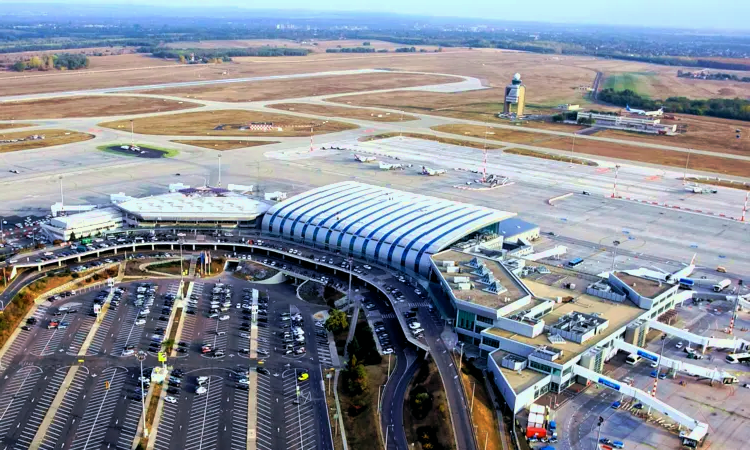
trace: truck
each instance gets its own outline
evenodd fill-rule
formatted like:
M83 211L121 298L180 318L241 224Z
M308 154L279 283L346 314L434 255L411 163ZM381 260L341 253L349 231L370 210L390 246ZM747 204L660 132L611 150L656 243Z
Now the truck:
M681 289L692 290L695 284L694 280L687 278L680 278L679 281L679 288Z
M550 442L554 442L558 439L556 428L556 422L557 421L553 420L549 422L550 435Z
M731 285L731 280L729 279L724 279L719 282L713 286L713 290L716 292L720 292L725 289Z

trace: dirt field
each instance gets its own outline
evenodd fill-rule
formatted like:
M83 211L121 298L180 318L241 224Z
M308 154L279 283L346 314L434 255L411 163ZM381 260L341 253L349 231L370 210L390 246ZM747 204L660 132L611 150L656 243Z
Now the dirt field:
M592 166L599 166L596 162L591 161L575 157L576 156L565 156L526 149L518 149L513 148L509 149L504 149L502 153L506 153L520 155L553 160L569 163Z
M165 46L172 48L200 48L204 49L221 48L242 48L268 46L275 47L302 48L317 52L325 53L326 49L333 48L340 48L362 47L364 40L341 40L319 41L298 41L279 39L271 40L240 40L210 41L184 41L169 43ZM408 47L406 45L383 41L369 40L371 48L378 50L383 49L393 50L400 47ZM415 46L418 51L423 48L431 52L439 47L436 46L428 46ZM459 48L446 48L442 51L454 51Z
M44 130L38 130L21 132L5 133L0 133L0 140L24 138L33 134L42 135L46 138L42 140L33 140L14 143L0 143L0 153L12 152L17 151L33 149L84 141L95 138L95 136L86 133L57 129L46 129Z
M684 168L687 161L687 153L638 147L593 141L578 138L575 143L575 153L581 153L663 165ZM750 174L750 162L719 157L692 154L690 157L688 170L697 170L746 177ZM572 147L572 138L562 137L532 144L538 146L557 149L568 150Z
M433 130L442 132L479 138L484 138L513 143L528 144L535 144L536 142L550 140L550 135L528 132L519 127L518 131L509 129L478 126L480 125L449 124L431 127Z
M134 124L134 133L158 135L193 136L254 136L287 137L309 136L311 120L282 114L265 113L240 110L220 110L216 111L184 113L135 119ZM317 135L357 128L358 126L334 121L315 122L314 133ZM273 122L273 128L267 132L261 131L242 130L238 128L251 122ZM122 128L127 130L130 126L130 120L117 121L101 123L100 126L117 129ZM215 129L223 125L226 129ZM278 126L283 130L278 132Z
M474 142L431 135L416 133L405 133L391 132L389 133L385 133L363 137L359 138L359 141L365 142L375 140L401 136L434 141L446 144L468 147L472 148L485 149L485 144ZM494 149L499 147L487 143L486 149Z
M172 111L201 106L195 103L142 97L108 96L86 96L84 97L69 97L54 99L44 99L16 102L10 102L0 103L0 120L25 119L51 119L81 117L94 117Z
M10 124L6 123L4 124L0 124L0 130L6 129L10 129L26 127L35 126L35 124L23 123L18 123Z
M231 140L174 140L173 142L216 150L221 151L229 150L274 144L278 143L278 141L253 141Z
M647 135L616 130L607 130L599 132L595 136L619 138L642 142L650 142L663 145L668 145L742 155L750 155L750 123L741 121L686 115L678 115L679 121L664 120L664 123L674 123L687 126L687 133L676 136L669 136ZM736 132L739 128L740 139L736 138Z
M460 81L458 78L435 75L407 74L397 73L367 73L356 75L313 77L299 79L269 80L247 83L237 83L209 86L152 90L144 92L181 96L206 100L237 102L282 99L333 94L372 90L446 83Z
M339 117L366 120L380 122L394 122L416 120L418 119L413 116L401 114L392 114L387 112L375 110L356 108L351 108L333 105L327 105L300 103L281 103L268 106L271 108L289 111L334 117Z

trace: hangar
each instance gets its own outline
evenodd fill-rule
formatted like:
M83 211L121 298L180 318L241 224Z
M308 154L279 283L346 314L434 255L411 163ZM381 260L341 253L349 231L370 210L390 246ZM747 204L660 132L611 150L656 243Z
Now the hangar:
M458 242L480 235L490 236L497 235L499 223L517 214L353 181L344 182L323 186L294 196L271 207L262 218L262 232L280 236L287 239L333 250L374 261L405 271L427 275L431 269L430 256Z

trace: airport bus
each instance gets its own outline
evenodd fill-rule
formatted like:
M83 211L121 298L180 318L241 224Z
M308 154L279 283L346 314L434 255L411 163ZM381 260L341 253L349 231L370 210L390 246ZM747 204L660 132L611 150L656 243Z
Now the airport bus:
M750 363L750 353L736 353L734 354L728 354L725 359L727 363L734 364L743 363L747 364Z
M583 261L583 259L581 258L575 258L567 262L568 266L574 267L580 265Z

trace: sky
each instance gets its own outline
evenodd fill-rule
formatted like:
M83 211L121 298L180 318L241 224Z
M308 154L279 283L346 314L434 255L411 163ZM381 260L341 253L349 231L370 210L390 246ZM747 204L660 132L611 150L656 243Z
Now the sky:
M384 12L430 16L440 16L496 19L500 20L658 27L727 30L750 30L750 0L632 0L601 2L586 0L473 0L458 2L454 0L381 0L372 3L347 0L276 0L272 2L256 2L244 0L36 0L40 2L80 3L85 4L126 4L171 6L178 7L210 7L235 6L244 8L305 9L320 11L335 11ZM16 0L0 0L0 9L3 2Z

